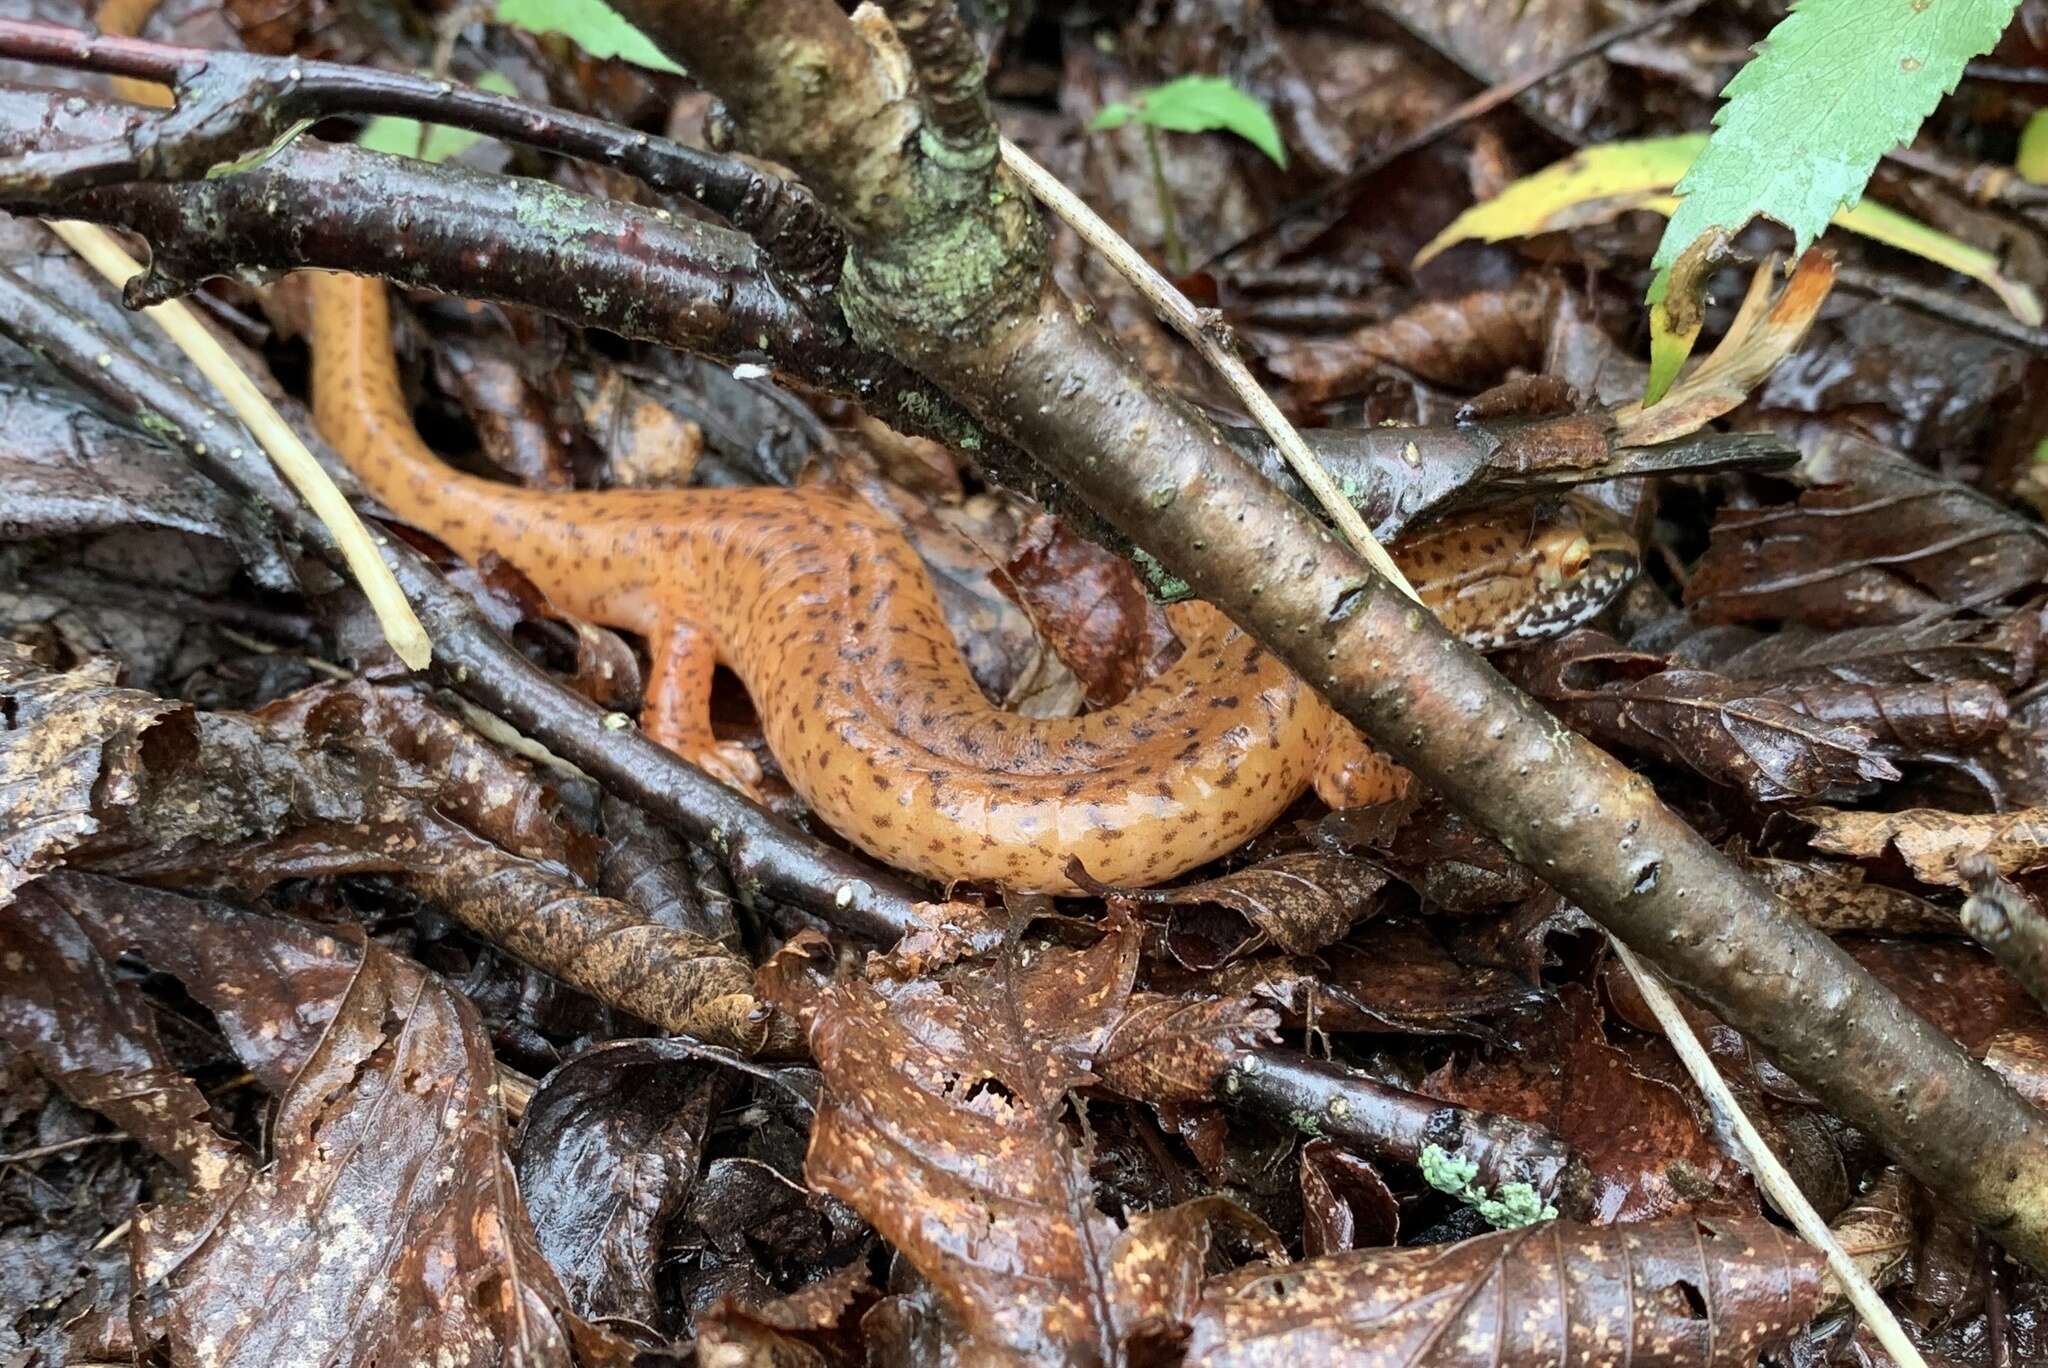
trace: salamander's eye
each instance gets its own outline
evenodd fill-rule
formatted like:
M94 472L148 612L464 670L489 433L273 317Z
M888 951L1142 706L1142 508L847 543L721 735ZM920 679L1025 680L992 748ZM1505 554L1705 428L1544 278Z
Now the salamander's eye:
M1587 538L1581 533L1559 540L1537 564L1537 578L1541 587L1547 590L1556 589L1571 581L1587 566L1592 556L1592 548Z

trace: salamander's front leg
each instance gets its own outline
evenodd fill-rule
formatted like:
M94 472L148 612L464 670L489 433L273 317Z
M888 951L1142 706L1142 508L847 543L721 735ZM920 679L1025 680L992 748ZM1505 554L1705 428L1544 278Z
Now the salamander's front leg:
M1371 746L1356 728L1340 717L1332 716L1329 734L1313 775L1313 786L1318 797L1332 809L1364 807L1405 796L1413 778L1411 772Z
M722 782L756 799L762 771L754 755L742 743L718 741L709 724L710 695L717 654L711 637L687 623L674 622L649 636L651 666L641 720L644 733Z

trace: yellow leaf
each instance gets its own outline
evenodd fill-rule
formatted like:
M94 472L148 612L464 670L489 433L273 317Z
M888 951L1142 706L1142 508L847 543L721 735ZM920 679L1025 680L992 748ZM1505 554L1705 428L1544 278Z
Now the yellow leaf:
M2027 181L2037 183L2048 181L2048 110L2036 110L2030 117L2021 134L2015 165L2018 174Z
M1705 145L1706 133L1606 144L1588 149L1509 185L1499 196L1468 208L1423 248L1414 261L1417 268L1455 243L1476 239L1490 242L1606 222L1629 210L1644 209L1670 215L1677 202L1669 193ZM2044 321L2041 300L2031 288L2001 272L1996 257L1883 205L1866 200L1834 217L1835 225L1920 256L1978 281L1992 289L2015 317L2033 327Z

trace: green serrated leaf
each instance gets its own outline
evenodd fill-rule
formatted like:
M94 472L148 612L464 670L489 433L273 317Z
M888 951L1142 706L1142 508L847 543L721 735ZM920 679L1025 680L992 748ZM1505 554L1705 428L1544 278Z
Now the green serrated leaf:
M598 59L617 58L648 69L680 74L683 69L672 61L643 33L600 0L497 0L495 19L540 34L560 34L572 40L589 55Z
M432 163L450 160L483 139L482 135L466 129L429 125L422 138L422 126L418 121L392 116L379 116L369 121L357 139L358 145L368 150L420 159ZM475 84L477 88L510 97L519 93L511 81L500 72L486 72Z
M1164 131L1199 133L1219 130L1231 132L1255 146L1278 165L1286 166L1286 153L1277 125L1263 103L1222 77L1189 74L1141 93L1132 102L1111 104L1097 114L1091 128L1116 128L1134 117L1150 127Z
M1677 189L1683 197L1652 260L1656 269L1668 268L1694 241L1717 228L1732 234L1760 214L1792 230L1798 252L1806 249L1838 210L1857 202L1879 157L1913 137L1921 123L1958 80L1967 60L1993 46L2016 8L2017 0L1800 0L1727 87L1714 134Z

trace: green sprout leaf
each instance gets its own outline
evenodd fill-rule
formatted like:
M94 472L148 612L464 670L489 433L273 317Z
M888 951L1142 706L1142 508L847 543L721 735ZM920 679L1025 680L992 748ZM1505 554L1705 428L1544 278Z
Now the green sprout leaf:
M595 59L617 58L652 70L681 74L682 68L665 56L646 35L600 0L497 0L495 18L500 22L540 34L559 34L568 38Z
M1279 165L1286 166L1286 154L1277 125L1263 103L1222 77L1190 74L1140 93L1131 102L1116 101L1100 109L1090 124L1091 131L1110 130L1134 121L1161 131L1188 132L1230 131L1250 143Z
M1805 250L1837 211L1858 202L1876 162L1885 152L1911 139L1941 98L1955 86L1968 59L1991 48L2015 11L2017 0L1799 0L1725 89L1713 136L1676 189L1682 197L1654 256L1653 310L1680 306L1668 288L1670 271L1689 247L1715 233L1732 236L1759 215L1774 219L1795 234L1795 255Z
M483 135L468 130L435 125L427 126L423 140L421 124L415 120L387 115L374 118L367 124L358 138L358 145L368 150L420 159L432 163L438 163L454 158L482 139ZM480 89L507 96L517 95L517 89L502 73L486 72L475 84Z

